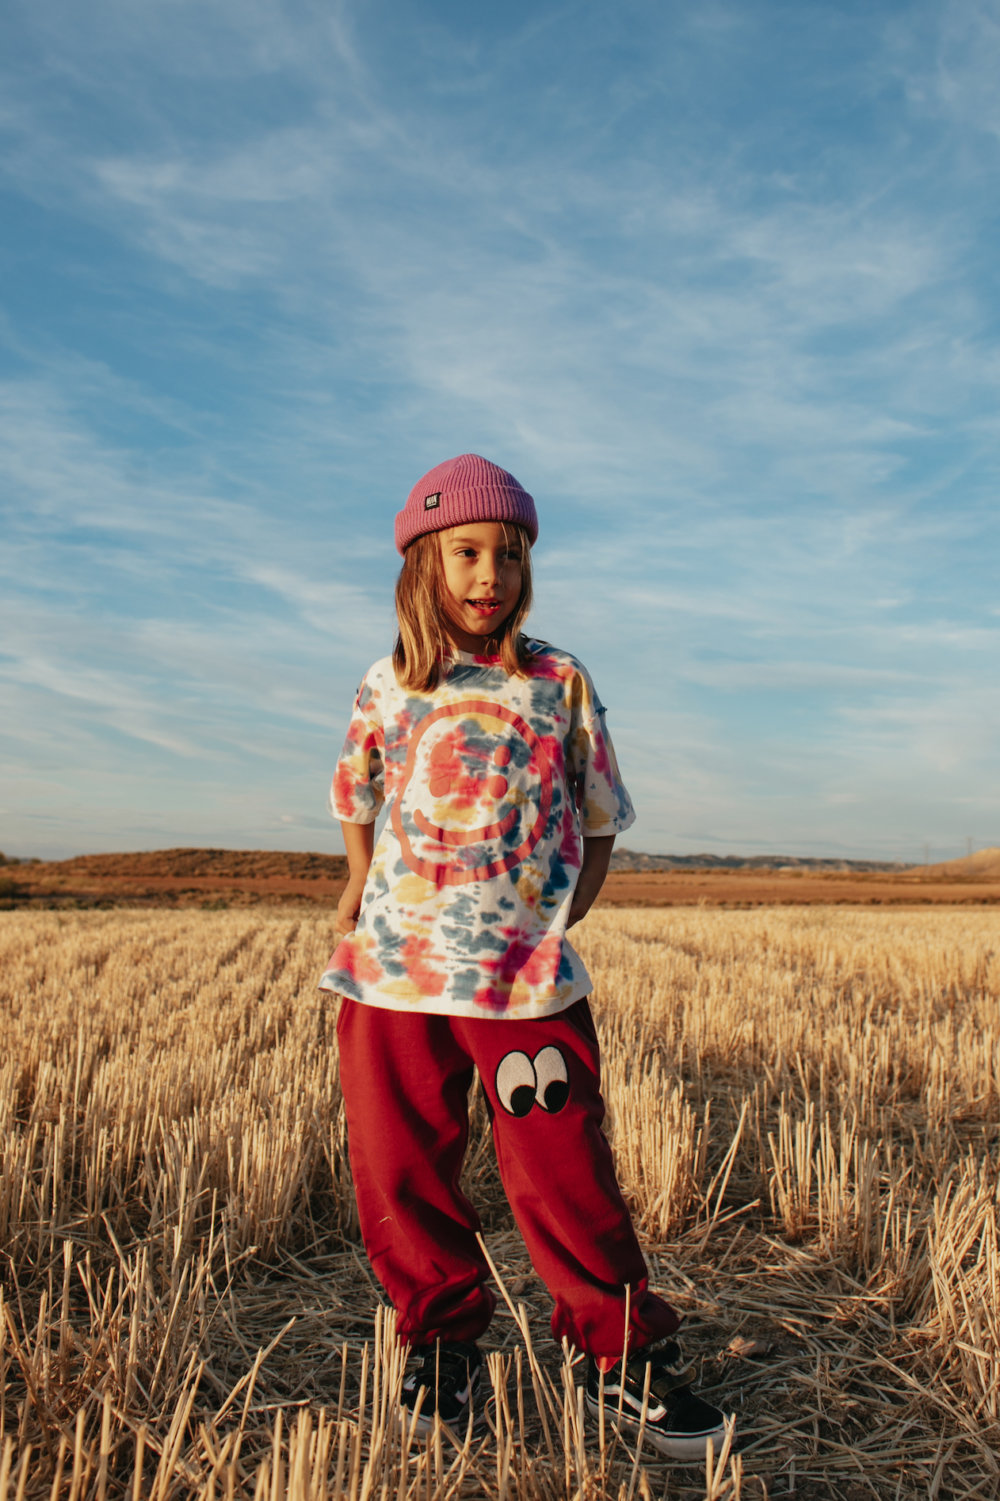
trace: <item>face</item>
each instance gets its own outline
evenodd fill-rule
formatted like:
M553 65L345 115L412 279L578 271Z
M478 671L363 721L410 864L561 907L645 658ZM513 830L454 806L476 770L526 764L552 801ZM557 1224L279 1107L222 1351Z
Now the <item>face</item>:
M522 545L518 534L496 521L459 525L439 533L447 609L445 631L454 646L463 651L481 652L490 639L499 635L502 627L516 608L521 591L522 571L521 567Z

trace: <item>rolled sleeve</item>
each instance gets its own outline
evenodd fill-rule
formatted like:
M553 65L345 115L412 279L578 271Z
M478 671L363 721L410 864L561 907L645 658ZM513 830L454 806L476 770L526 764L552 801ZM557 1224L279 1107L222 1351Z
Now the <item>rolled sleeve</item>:
M583 837L608 837L623 832L635 822L635 812L628 793L622 782L613 744L605 723L605 710L587 674L581 670L580 681L574 690L575 710L569 748L569 766L570 780L575 792Z

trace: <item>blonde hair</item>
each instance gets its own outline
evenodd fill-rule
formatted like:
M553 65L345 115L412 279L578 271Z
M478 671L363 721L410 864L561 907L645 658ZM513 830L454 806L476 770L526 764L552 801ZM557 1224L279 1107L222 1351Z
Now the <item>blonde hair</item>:
M438 681L441 665L451 649L444 625L448 610L441 550L441 532L433 532L416 537L407 547L394 594L399 629L392 656L397 680L404 687L422 691L431 690ZM498 636L483 637L484 649L493 642L508 676L526 676L534 659L522 630L532 604L532 588L529 534L523 525L504 522L505 540L517 539L521 545L521 587L516 606L500 628Z

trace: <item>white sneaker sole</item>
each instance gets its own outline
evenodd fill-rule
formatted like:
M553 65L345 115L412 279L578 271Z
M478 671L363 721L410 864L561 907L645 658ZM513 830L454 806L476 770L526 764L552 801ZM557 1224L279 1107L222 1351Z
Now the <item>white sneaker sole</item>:
M699 1461L705 1458L707 1441L711 1440L716 1454L720 1452L726 1433L724 1423L698 1434L676 1433L666 1433L647 1423L643 1431L643 1441L668 1457L685 1460ZM638 1434L642 1422L623 1407L621 1414L616 1407L604 1406L605 1421L627 1429L632 1433ZM585 1403L593 1417L599 1418L602 1406L587 1394Z
M411 1410L404 1408L408 1426L412 1425L412 1432L417 1436L423 1438L432 1432L437 1415L433 1410L426 1414L422 1409L415 1421L412 1420ZM441 1419L442 1426L463 1437L469 1428L470 1413L466 1410L460 1418L449 1423ZM482 1413L473 1407L472 1412L472 1431L476 1432L482 1421Z

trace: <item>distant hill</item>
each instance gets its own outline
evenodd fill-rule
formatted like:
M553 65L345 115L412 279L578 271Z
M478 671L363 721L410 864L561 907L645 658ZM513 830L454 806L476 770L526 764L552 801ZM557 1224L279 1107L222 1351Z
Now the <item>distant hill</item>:
M347 874L345 856L319 853L182 847L162 850L81 855L54 862L8 860L7 870L37 879L45 875L102 881L183 880L187 878L222 880L343 880ZM966 860L950 862L946 865L915 868L903 862L781 855L736 856L702 853L691 855L649 854L616 847L610 869L629 872L761 870L845 873L852 872L902 872L954 875L968 874L988 878L991 870L1000 874L1000 850L984 850Z
M610 874L600 899L602 905L641 906L757 906L846 903L859 904L1000 903L1000 848L937 866L913 867L902 863L784 856L649 855L622 849L615 851ZM345 884L348 863L343 855L299 852L177 848L165 850L84 855L62 861L10 860L0 863L0 907L189 907L209 909L258 905L311 906L331 915Z
M870 860L778 855L747 856L699 854L683 856L667 855L652 855L617 847L612 856L611 869L617 871L703 871L754 870L846 873L851 872L897 872L911 869L905 862L883 862Z
M243 878L342 879L346 874L345 856L304 852L231 850L212 848L175 848L164 850L83 855L56 862L32 862L28 869L36 873L44 869L69 877L88 877L110 879L125 877L130 879L204 877L219 879Z
M345 856L303 852L229 850L210 848L179 848L166 850L84 855L53 862L8 860L0 869L0 906L46 905L53 906L244 906L262 902L267 904L314 903L333 906L348 875Z
M1000 847L995 846L982 849L970 855L946 862L915 867L912 873L921 877L979 881L1000 879Z

